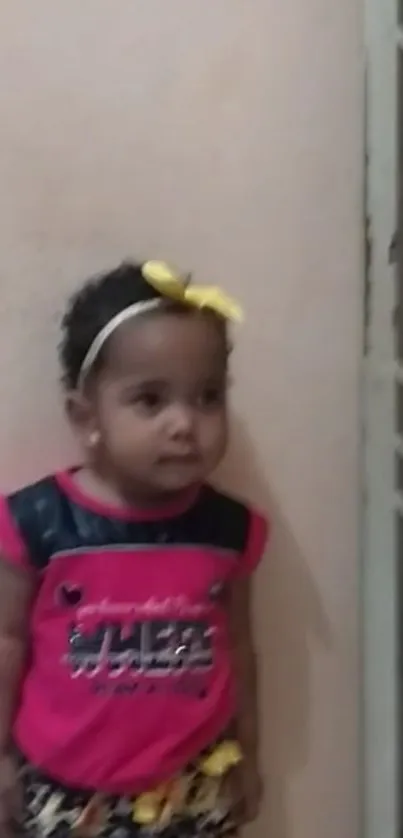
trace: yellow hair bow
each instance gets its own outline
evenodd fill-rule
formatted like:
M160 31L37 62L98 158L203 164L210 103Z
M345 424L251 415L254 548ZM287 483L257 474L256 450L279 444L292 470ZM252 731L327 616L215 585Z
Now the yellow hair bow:
M214 286L200 286L190 287L190 275L183 276L164 262L156 261L148 261L142 265L142 277L162 295L200 309L207 308L215 312L220 316L226 319L239 322L244 318L241 306L218 287Z

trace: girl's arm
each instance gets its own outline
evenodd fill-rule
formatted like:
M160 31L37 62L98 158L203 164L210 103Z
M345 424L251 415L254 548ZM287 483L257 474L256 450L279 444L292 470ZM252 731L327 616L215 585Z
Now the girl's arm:
M25 571L16 568L0 557L0 758L9 749L11 728L24 665L28 639L28 624L30 607L34 586L32 576Z
M251 611L251 592L252 584L249 576L232 582L230 590L230 621L232 633L233 650L232 651L238 688L238 708L237 733L245 758L258 762L259 733L258 728L258 686L256 653L253 638Z
M28 637L28 623L30 604L34 588L32 577L26 571L20 570L9 564L0 555L0 832L1 838L14 838L13 817L18 816L19 800L17 774L10 751L11 745L11 732L25 660Z
M259 767L259 723L257 663L253 637L251 613L252 587L250 576L235 579L231 584L229 594L229 614L232 637L232 652L238 691L238 713L236 721L236 732L244 757L238 776L238 791L245 821L254 820L258 814L262 789Z

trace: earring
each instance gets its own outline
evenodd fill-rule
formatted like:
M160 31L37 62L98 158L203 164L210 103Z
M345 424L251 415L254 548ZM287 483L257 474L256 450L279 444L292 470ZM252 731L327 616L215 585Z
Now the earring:
M101 435L99 431L93 431L90 435L88 439L88 444L90 448L94 448L99 444L101 437Z

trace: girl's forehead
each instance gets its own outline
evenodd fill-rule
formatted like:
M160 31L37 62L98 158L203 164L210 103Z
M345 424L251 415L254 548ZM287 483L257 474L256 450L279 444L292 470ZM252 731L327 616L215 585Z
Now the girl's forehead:
M106 346L106 364L118 374L163 374L164 371L193 369L195 373L199 370L213 372L226 364L226 353L224 335L212 319L204 316L162 314L140 317L121 325Z

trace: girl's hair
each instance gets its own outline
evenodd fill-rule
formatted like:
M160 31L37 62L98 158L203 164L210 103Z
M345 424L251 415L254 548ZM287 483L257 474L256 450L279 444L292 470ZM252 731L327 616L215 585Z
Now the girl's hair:
M158 291L146 282L142 274L142 264L125 262L115 269L98 275L90 279L70 298L61 325L62 336L59 346L59 355L62 371L62 380L64 387L68 390L76 388L79 380L82 364L91 345L102 329L119 313L133 304L161 297ZM223 335L226 354L228 354L227 333L226 322L210 311L209 316L214 317ZM168 310L180 313L189 313L189 307L173 302L166 301ZM102 351L98 362L102 363Z

